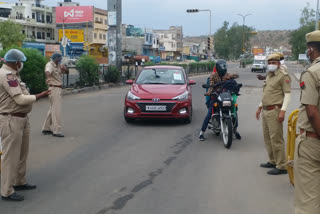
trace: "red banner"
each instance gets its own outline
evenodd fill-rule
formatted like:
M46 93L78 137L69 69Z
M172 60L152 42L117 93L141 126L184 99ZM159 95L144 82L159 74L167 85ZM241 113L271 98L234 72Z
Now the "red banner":
M91 6L81 6L73 7L69 6L67 7L56 7L56 23L79 23L93 21L93 7Z

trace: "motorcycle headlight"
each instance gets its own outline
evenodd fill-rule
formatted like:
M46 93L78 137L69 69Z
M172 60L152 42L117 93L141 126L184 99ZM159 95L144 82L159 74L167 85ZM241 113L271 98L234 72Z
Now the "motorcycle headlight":
M141 99L137 96L136 96L129 91L127 95L127 99L130 100L139 100Z
M231 101L223 101L223 106L231 106Z
M171 99L174 100L183 101L188 99L189 92L187 91L182 94L180 94L180 95L173 98Z

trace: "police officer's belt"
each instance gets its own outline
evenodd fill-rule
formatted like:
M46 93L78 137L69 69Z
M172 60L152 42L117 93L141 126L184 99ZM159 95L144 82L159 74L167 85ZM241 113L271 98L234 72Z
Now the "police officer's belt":
M300 129L300 135L304 134L306 131L306 136L309 137L317 139L320 139L320 136L319 136L315 133L303 130L304 129Z
M49 85L49 87L53 87L62 88L62 86L60 85Z
M282 105L273 105L271 106L263 106L263 110L268 110L281 109L282 107Z
M8 116L9 114L11 116L25 118L27 115L27 113L0 113L2 115Z

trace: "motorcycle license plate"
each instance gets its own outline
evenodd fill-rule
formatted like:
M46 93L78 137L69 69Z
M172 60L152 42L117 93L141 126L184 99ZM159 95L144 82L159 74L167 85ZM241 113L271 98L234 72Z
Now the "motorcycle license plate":
M166 106L148 106L147 104L146 109L146 111L166 111L167 110Z

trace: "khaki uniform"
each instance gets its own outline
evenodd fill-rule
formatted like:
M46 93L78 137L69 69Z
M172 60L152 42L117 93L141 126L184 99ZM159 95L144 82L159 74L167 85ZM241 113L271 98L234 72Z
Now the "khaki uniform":
M5 65L4 64L0 70L0 131L2 152L1 161L1 196L7 197L13 193L14 193L13 185L22 185L26 184L26 164L29 148L30 125L28 117L19 117L8 115L11 114L19 113L28 114L32 109L32 104L23 106L19 105L14 101L13 97L20 94L29 95L29 92L24 84L16 74L16 71Z
M303 73L300 80L301 92L301 96L300 100L301 104L298 119L298 128L305 130L304 133L297 138L294 168L295 186L295 214L320 214L320 139L309 137L306 136L306 131L315 133L308 118L305 105L314 105L318 107L318 111L320 112L320 57L315 60L307 71Z
M283 124L278 121L278 117L282 107L269 110L265 107L277 105L281 106L283 103L285 93L291 93L291 81L290 77L286 71L280 67L278 70L273 73L271 72L268 73L264 85L263 93L262 104L264 108L262 115L263 123L263 130L265 146L267 151L270 163L276 165L276 168L281 169L286 169L285 145L283 135Z
M63 75L63 74L59 66L57 66L54 62L50 61L51 62L48 62L46 66L45 71L50 73L49 80L48 78L47 83L49 86L49 90L51 90L51 94L49 96L50 105L49 108L45 122L44 122L42 130L51 131L55 134L62 134L61 115L61 105L62 99L61 95L62 91L61 87L63 83L62 79Z

